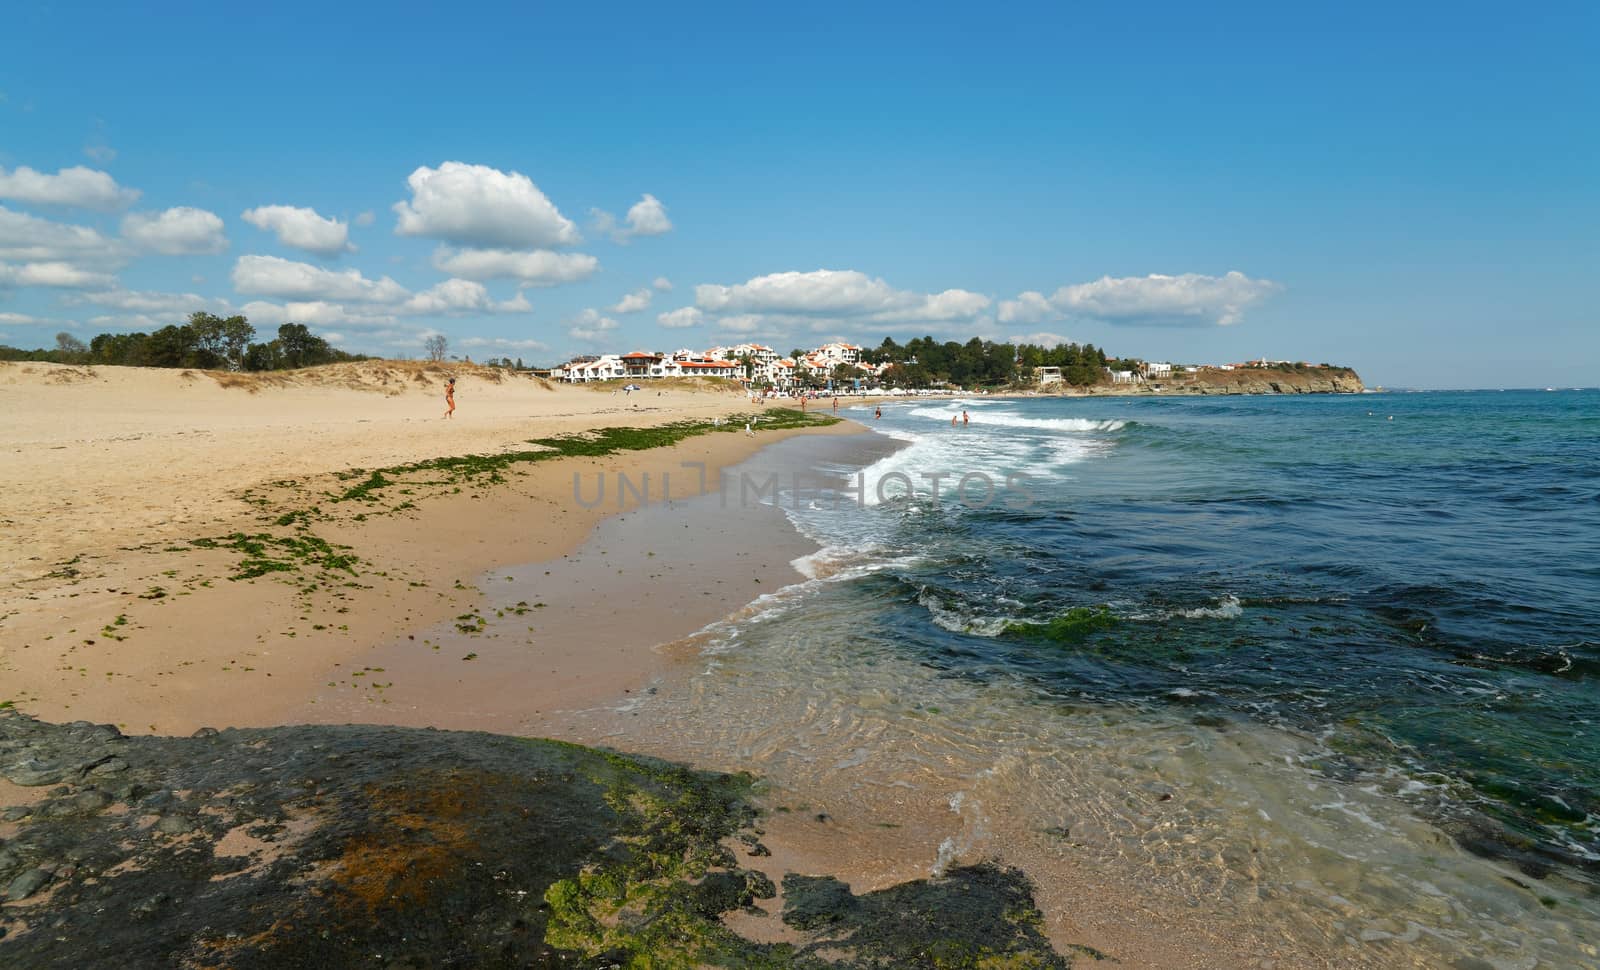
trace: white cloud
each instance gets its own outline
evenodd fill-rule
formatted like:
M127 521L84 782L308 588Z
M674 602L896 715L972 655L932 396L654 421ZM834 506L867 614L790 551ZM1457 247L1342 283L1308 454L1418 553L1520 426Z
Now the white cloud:
M667 278L662 276L657 278L652 282L652 287L656 290L662 292L670 292L673 288L673 283Z
M71 263L52 261L26 263L16 266L0 263L0 288L36 286L69 289L85 289L108 288L115 285L115 278L109 274L86 269Z
M582 253L559 253L548 250L518 251L499 249L453 249L441 247L434 252L433 263L435 268L455 276L474 280L515 279L527 285L548 286L585 279L598 269L598 261L594 256Z
M623 243L635 237L664 235L674 227L667 215L665 206L653 195L647 193L627 211L623 225L619 226L615 215L597 208L590 210L596 231L610 235L615 241Z
M658 314L657 319L659 326L670 329L679 329L693 327L703 322L704 318L703 312L694 306L687 306Z
M398 217L396 234L434 238L476 248L545 248L572 244L582 241L577 229L527 176L483 166L447 161L437 169L419 167L408 177L413 199L392 206Z
M1061 335L1048 332L1036 332L1031 334L1017 335L1010 336L1009 341L1014 344L1031 344L1046 348L1049 348L1064 344L1069 344L1074 342L1069 338Z
M493 301L483 283L453 278L410 297L399 308L402 313L425 315L510 312L525 312L532 307L521 292L512 300L501 303Z
M475 336L465 338L458 342L457 346L468 350L485 349L503 352L541 352L549 349L545 343L532 339L514 339L494 337L481 337Z
M856 271L818 270L810 273L784 272L754 278L744 283L730 286L703 284L696 287L696 304L706 311L746 311L796 313L836 313L859 314L904 305L901 295L880 279L872 279Z
M0 324L30 326L46 326L56 322L24 314L8 312L0 312Z
M178 324L184 321L167 318L161 318L147 314L112 314L92 317L87 320L89 325L102 331L153 331L169 325Z
M68 206L108 211L124 208L136 202L141 193L118 185L108 173L82 166L61 169L54 176L23 166L10 171L0 166L0 198L8 198L30 203Z
M718 328L727 332L743 334L749 334L759 331L768 322L766 318L758 314L742 314L722 318L717 321Z
M1063 286L1046 299L1036 292L1025 292L1014 301L1003 301L999 312L1002 322L1037 323L1049 319L1076 317L1100 320L1115 324L1174 325L1230 325L1239 322L1245 311L1283 287L1269 280L1253 279L1235 270L1220 277L1192 273L1177 275L1152 274L1142 277L1102 278L1093 282Z
M654 196L647 193L630 208L627 214L626 233L631 236L651 236L665 234L673 228L667 215L665 206Z
M101 270L115 269L126 263L130 254L129 247L120 241L112 239L89 227L55 222L11 210L0 205L0 259L21 262L66 262Z
M703 283L695 288L696 304L705 311L722 314L743 314L761 317L759 323L739 321L750 330L761 323L808 322L816 318L878 324L897 323L975 321L989 306L992 301L983 294L953 288L931 295L896 289L880 278L871 278L857 271L821 270L808 272L787 272L771 274L730 286Z
M118 154L117 150L102 144L94 144L85 147L84 152L87 157L102 164L107 164L115 160Z
M904 311L878 316L885 320L950 321L975 319L989 307L992 301L985 295L959 289L948 289L939 293L927 296L918 303Z
M1033 324L1057 317L1058 313L1043 294L1035 291L1027 291L1020 294L1016 300L1001 301L998 308L997 316L1000 323L1012 323Z
M210 211L185 206L168 209L160 213L131 213L123 219L121 229L122 235L141 246L166 255L194 255L219 253L229 248L222 220Z
M87 293L74 298L71 302L84 302L133 313L156 313L186 316L197 311L213 309L220 304L226 307L226 301L208 298L192 293L168 293L153 291L134 291L119 288L101 292Z
M291 301L281 304L264 301L251 301L238 310L259 327L275 327L283 323L292 322L321 327L332 326L363 328L393 327L397 322L396 316L384 308L362 307L351 308L337 302L315 300L311 301Z
M349 301L373 303L399 303L412 295L388 276L375 281L367 279L357 270L334 271L273 256L247 255L239 258L232 272L233 286L241 293L309 302L331 301Z
M607 333L617 329L618 325L615 320L604 316L594 309L586 308L571 321L572 325L567 332L574 339L589 342L604 339Z
M376 220L376 214L369 209L358 214L353 221L354 225L361 227L367 227L373 225Z
M639 312L649 308L652 302L653 294L651 290L646 287L625 295L617 304L608 308L613 312L623 314Z
M314 209L281 205L269 205L246 210L242 215L243 219L258 228L275 233L278 241L284 245L323 256L333 256L356 249L348 241L349 228L347 223L321 216Z

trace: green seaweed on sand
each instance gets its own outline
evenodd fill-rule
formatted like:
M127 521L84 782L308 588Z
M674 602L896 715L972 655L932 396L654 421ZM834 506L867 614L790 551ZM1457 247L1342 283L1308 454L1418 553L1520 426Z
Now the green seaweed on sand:
M336 502L376 502L380 490L399 484L430 485L498 484L505 480L503 473L518 465L570 457L599 457L669 446L700 435L742 431L746 423L765 431L829 426L841 420L830 416L807 415L784 408L757 414L738 414L714 421L683 421L648 427L612 427L561 436L531 439L525 442L536 447L496 453L440 457L371 470L356 468L339 476L346 480L366 477L330 498ZM424 473L430 477L417 482L411 477Z
M197 548L232 550L243 557L228 578L235 581L255 578L277 572L297 572L303 566L312 566L327 571L342 571L356 576L359 558L346 551L348 547L335 545L303 529L298 535L280 536L264 533L249 534L237 532L221 537L190 540L190 545Z

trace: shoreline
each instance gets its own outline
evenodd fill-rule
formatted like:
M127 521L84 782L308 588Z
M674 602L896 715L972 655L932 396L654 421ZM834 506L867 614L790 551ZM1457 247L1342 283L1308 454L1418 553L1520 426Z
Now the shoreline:
M769 440L706 471L719 485L664 501L654 501L600 517L572 548L544 559L498 563L468 583L483 592L476 609L371 646L361 658L365 672L330 668L323 688L305 702L288 702L275 717L285 723L343 723L373 714L387 724L561 738L573 713L618 707L694 658L673 654L671 647L750 609L756 601L806 579L794 564L821 547L798 531L780 509L750 501L748 482L801 467L824 449L857 451L868 429L849 422Z
M52 709L42 687L19 707L52 720L105 719L107 709L131 712L116 722L127 732L184 735L201 728L363 722L552 737L649 754L720 771L750 770L748 754L724 746L696 752L696 744L633 719L630 695L656 692L693 708L695 673L707 662L695 645L709 623L751 616L753 599L803 579L789 563L815 548L781 513L730 516L685 482L675 502L585 508L568 497L573 472L660 476L702 460L710 473L773 455L791 445L815 458L831 437L844 453L902 446L849 419L827 428L748 437L722 433L611 457L567 457L530 466L500 483L432 494L407 513L317 523L317 535L354 548L367 560L358 580L322 579L313 593L269 575L230 584L224 550L124 550L97 575L58 578L54 607L100 616L82 628L98 643L24 643L35 673L72 694L71 705ZM943 839L965 840L984 823L962 815L936 772L915 792L872 785L854 798L773 769L763 826L771 857L743 860L779 883L786 872L829 873L864 893L924 878ZM1087 942L1131 965L1230 965L1231 957L1284 952L1271 947L1239 951L1185 913L1080 865L1037 884L1046 935L1063 951ZM139 592L175 559L209 571L210 583L149 601ZM699 536L697 547L666 570L659 561L673 528ZM731 919L742 935L781 943L785 933L768 920ZM797 724L772 723L773 744L807 744ZM1027 862L1026 840L994 855L1009 866ZM118 667L104 673L90 663L114 654ZM677 600L706 592L690 609L670 610ZM1165 929L1159 937L1132 915ZM737 541L750 551L742 557L729 551ZM747 402L719 401L730 413ZM0 628L21 626L13 613Z
M639 495L615 495L589 508L574 499L573 475L626 472L658 483L671 474L674 498L695 493L700 484L682 465L703 462L709 477L790 434L859 434L855 423L757 434L703 434L674 444L605 457L565 457L507 470L500 481L449 483L401 502L401 512L336 516L297 533L361 558L350 571L290 561L301 569L230 580L241 554L234 548L193 545L195 538L260 530L262 502L280 497L256 480L237 486L256 466L227 464L262 437L308 431L302 404L215 387L179 375L115 374L105 381L37 388L31 399L81 425L87 415L119 413L149 429L131 447L159 451L178 441L178 457L170 463L123 467L119 426L41 450L18 438L36 439L40 429L20 423L6 442L27 459L8 466L6 489L35 503L32 534L47 530L52 517L42 511L51 494L93 488L66 480L97 466L130 491L155 491L176 467L191 474L200 513L169 515L130 545L127 526L87 521L68 538L82 550L59 560L34 555L27 575L5 577L6 605L0 612L0 669L6 682L4 701L43 719L109 721L128 733L187 734L203 726L271 726L325 689L327 664L360 667L373 648L480 609L479 576L502 567L557 560L581 548L600 523L636 509ZM699 420L750 410L743 396L682 389L617 407L622 400L586 389L498 388L465 386L490 415L470 436L490 454L527 436L530 412L540 414L542 433ZM407 390L400 399L340 388L298 390L319 412L331 401L357 412L324 437L372 439L374 432L356 424L405 429L433 399ZM346 450L311 440L280 462L301 496L334 485ZM432 458L456 440L442 421L432 421L418 441L377 442L364 455ZM115 378L167 381L158 400L130 408L126 399L147 388L120 386ZM73 396L98 406L63 413L62 401ZM72 518L70 498L57 504L54 522ZM215 413L195 414L194 400L211 401ZM704 622L667 633L689 634ZM200 481L210 466L222 473ZM0 379L18 377L15 364ZM33 537L12 535L24 547Z

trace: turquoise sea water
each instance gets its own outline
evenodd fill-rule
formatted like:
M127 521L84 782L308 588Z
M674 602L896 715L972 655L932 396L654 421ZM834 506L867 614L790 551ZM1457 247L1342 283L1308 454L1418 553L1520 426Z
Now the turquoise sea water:
M1035 504L1025 510L971 509L947 500L936 512L925 499L873 510L875 540L890 551L919 550L916 562L874 575L871 596L906 634L905 646L962 677L1021 676L1047 694L1165 706L1261 721L1323 736L1341 759L1326 770L1397 769L1428 783L1426 803L1468 846L1512 859L1530 876L1561 865L1593 881L1600 864L1600 392L1519 391L1308 397L966 402L889 408L882 428L913 443L873 473L890 472L1033 470ZM1114 623L1063 642L1046 627L997 635L1001 621L1046 624L1085 607L1106 610ZM829 540L828 529L859 524L814 514L808 526ZM973 415L971 426L946 426L957 409Z
M900 447L866 467L844 461L825 468L844 488L784 488L776 499L823 550L797 564L811 577L701 635L698 647L711 660L683 697L629 710L636 729L682 739L693 758L752 769L791 790L882 816L922 796L948 800L951 832L928 850L929 866L993 853L1025 866L1049 899L1062 855L1265 939L1297 938L1316 950L1375 965L1538 967L1600 964L1600 391L1379 394L1235 398L925 399L848 412ZM989 505L976 475L1002 485Z

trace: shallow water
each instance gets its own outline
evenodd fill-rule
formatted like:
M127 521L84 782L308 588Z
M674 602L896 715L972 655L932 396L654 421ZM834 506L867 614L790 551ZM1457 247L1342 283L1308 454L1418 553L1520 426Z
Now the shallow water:
M1291 938L1337 958L1396 965L1584 966L1596 964L1600 692L1595 691L1600 596L1600 392L1494 392L1301 398L978 401L890 405L872 426L905 444L855 477L851 461L825 457L831 488L808 483L772 498L824 549L798 564L812 579L765 598L686 645L705 656L699 674L630 706L622 730L711 765L749 768L773 779L776 799L819 801L868 818L905 813L928 868L997 854L1030 869L1046 902L1087 869L1261 938ZM964 408L973 424L949 426Z

